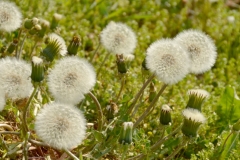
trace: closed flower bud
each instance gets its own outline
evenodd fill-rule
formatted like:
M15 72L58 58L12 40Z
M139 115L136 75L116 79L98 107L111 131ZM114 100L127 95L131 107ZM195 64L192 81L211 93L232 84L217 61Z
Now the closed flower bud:
M56 29L59 23L59 22L63 17L61 14L55 13L53 16L50 28L53 30Z
M16 47L18 44L18 40L16 39L14 39L12 43L11 43L7 49L7 53L9 53L9 54L13 53L16 48Z
M42 19L40 19L39 22L41 26L42 29L39 31L37 35L39 36L37 37L43 38L50 26L50 25L49 21Z
M124 122L123 125L122 129L120 134L119 143L124 144L131 144L132 142L133 127L133 123L131 122Z
M201 109L202 105L206 98L208 98L210 96L208 92L204 90L200 89L192 89L188 91L189 97L188 103L186 108L193 108L198 110L201 111Z
M34 35L36 34L42 29L41 26L37 24L38 25L36 25L32 28L29 30L29 34Z
M110 102L110 104L106 107L107 113L106 118L109 120L114 118L117 113L118 113L119 109L116 103L112 102Z
M37 19L39 18L35 18L31 19L26 19L24 23L24 27L27 29L30 29L37 24L39 20Z
M151 82L149 88L150 86L149 95L149 102L151 103L157 94L156 91L156 89L153 82Z
M197 132L199 128L199 126L205 122L206 120L204 116L201 112L196 109L190 108L186 108L188 109L184 109L182 113L184 117L184 122L182 128L182 132L185 136L190 137L195 137L197 136Z
M67 49L69 55L76 55L79 47L81 45L80 38L76 36L73 36L73 38L69 45Z
M123 74L127 73L127 69L124 58L123 59L123 54L119 55L117 53L116 58L117 56L117 62L116 60L118 71L119 73Z
M166 104L161 107L160 119L160 123L163 125L170 125L171 121L171 113L172 109L167 105Z
M33 56L32 59L32 70L31 77L34 82L41 82L44 78L44 74L43 61L42 59L35 56Z

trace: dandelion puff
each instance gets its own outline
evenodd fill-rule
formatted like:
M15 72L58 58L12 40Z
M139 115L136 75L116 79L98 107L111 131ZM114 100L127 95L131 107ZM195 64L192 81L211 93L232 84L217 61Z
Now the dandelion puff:
M189 91L188 89L188 93L187 91L188 95L196 95L198 97L202 97L203 99L211 97L210 96L209 92L205 91L207 90L199 89L190 89Z
M189 72L190 63L190 59L188 55L184 49L177 43L172 40L168 39L163 39L157 41L150 45L151 46L147 49L146 58L146 66L151 72L155 73L158 79L166 84L174 84L183 79Z
M85 136L86 128L86 122L85 118L83 114L79 109L74 106L53 102L45 105L36 116L35 126L35 130L38 137L45 143L49 145L54 148L61 150L62 149L71 149L77 146L81 143Z
M30 94L33 88L31 81L30 74L31 76L31 65L22 60L19 60L15 58L11 58L7 57L7 58L0 59L0 85L3 89L5 91L6 97L11 98L15 100L28 97Z
M193 30L191 29L182 32L177 35L174 39L176 41L186 48L190 56L192 63L191 62L190 72L196 74L200 74L205 72L211 69L211 68L215 63L217 55L216 48L216 47L213 41L209 36L202 32L197 30Z
M67 47L63 38L58 35L54 33L50 33L48 36L50 41L57 41L59 45L60 48L59 53L60 55L65 56L67 53Z
M128 58L130 60L134 58L133 53L133 52L136 47L137 41L136 36L132 29L126 25L122 23L118 23L111 21L103 30L100 35L100 39L102 44L108 51L113 53L116 54L123 54L123 56Z
M190 108L186 108L188 109L184 109L182 112L182 113L184 117L185 118L190 120L191 118L191 120L196 122L205 123L206 119L202 113L196 109Z
M86 60L73 56L68 56L70 57L65 57L61 59L57 62L56 63L54 67L50 72L48 76L48 82L49 90L56 101L58 101L64 103L76 104L80 102L84 97L84 94L88 93L91 88L95 85L96 81L96 75L94 69L91 64L86 61Z
M15 3L10 2L6 1L0 1L0 30L8 32L10 32L14 31L20 27L22 22L22 14L19 9L15 4Z
M4 108L6 103L5 98L5 93L3 89L1 87L0 90L0 110L1 112Z

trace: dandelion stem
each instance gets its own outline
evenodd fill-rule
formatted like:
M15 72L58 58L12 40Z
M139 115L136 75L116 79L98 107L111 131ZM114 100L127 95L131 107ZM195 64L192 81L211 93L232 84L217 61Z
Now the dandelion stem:
M97 78L102 68L102 66L103 66L110 55L110 53L107 53L107 54L104 59L100 65L100 66L97 71Z
M98 110L98 131L101 131L102 130L103 120L103 114L101 106L99 102L92 92L89 92L88 94L92 99L96 105Z
M233 133L232 131L231 131L225 140L223 144L223 146L220 152L221 153L222 153L225 147L226 143L229 138Z
M23 29L20 29L19 32L17 40L18 38L18 43L19 41L20 43L20 39L22 32ZM18 49L19 43L18 44L16 47L16 58L18 55Z
M100 43L99 43L96 49L93 54L93 55L90 60L90 62L93 62L94 57L96 56L97 52L100 47Z
M163 85L158 93L149 106L145 111L138 119L135 123L133 127L136 128L145 117L147 116L154 110L155 104L156 103L158 99L161 95L167 86L167 84L163 84Z
M32 100L37 92L39 85L37 85L34 89L29 99L28 100L28 101L25 107L24 106L23 115L23 120L22 125L23 123L23 129L26 131L24 132L28 132L27 118L27 114L29 106L30 106Z
M171 160L178 152L179 154L179 152L189 141L189 139L185 139L184 137L182 144L177 147L165 160Z
M37 141L32 139L28 139L28 141L36 145L46 147L50 147L50 146L42 142Z
M79 160L74 154L67 149L64 149L65 152L71 157L75 160Z
M18 51L16 56L18 60L19 59L21 55L24 44L25 40L27 37L27 36L26 34L21 43L19 53Z
M35 41L30 54L30 57L32 57L32 55L37 45L38 41Z
M121 160L124 160L128 150L128 145L123 145L123 151L122 155Z
M116 99L116 103L117 103L121 95L125 85L125 75L123 75L123 77L121 79L121 87Z
M141 89L139 91L134 98L133 102L132 103L129 107L128 113L129 115L132 111L137 102L137 101L143 92L144 90L152 80L153 79L155 75L153 73L143 85Z

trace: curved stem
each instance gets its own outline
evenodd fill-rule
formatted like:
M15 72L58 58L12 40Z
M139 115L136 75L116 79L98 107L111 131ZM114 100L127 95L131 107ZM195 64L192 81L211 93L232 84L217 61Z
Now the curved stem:
M99 102L92 92L89 92L88 94L92 99L96 105L98 110L98 131L101 131L102 130L103 120L103 114L101 106Z
M25 40L27 37L27 36L26 34L22 41L19 52L16 53L16 55L17 59L19 59L21 55L24 44Z
M74 154L67 149L64 149L65 152L71 157L75 160L79 160Z
M229 138L233 133L232 131L231 131L225 140L223 144L223 146L220 152L220 153L223 152L224 149L227 141Z
M93 54L93 55L90 60L91 64L92 63L95 56L97 52L100 47L100 42L99 42L97 47Z
M179 154L179 152L189 141L189 139L183 139L183 140L182 144L177 147L165 160L171 160L178 152Z
M116 99L116 103L117 103L121 95L125 85L125 76L124 74L121 80L121 87Z
M6 130L13 131L13 129L10 125L6 124L0 124L0 128L1 127L8 129Z
M138 119L135 123L134 125L134 129L135 128L139 125L141 121L153 111L153 106L154 108L155 104L163 92L167 86L167 84L163 84L163 85L158 93L149 106L145 111Z
M148 79L143 85L141 89L139 91L134 98L134 99L130 106L129 107L128 114L130 114L131 113L139 98L143 93L144 90L152 80L154 78L155 74L152 74Z
M102 68L102 66L103 66L110 55L110 53L107 53L107 54L104 59L100 65L100 66L97 71L97 78Z

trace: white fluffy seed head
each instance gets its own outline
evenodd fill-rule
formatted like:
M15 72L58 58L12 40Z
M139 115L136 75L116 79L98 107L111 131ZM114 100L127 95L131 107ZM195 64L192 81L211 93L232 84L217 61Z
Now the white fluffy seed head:
M85 118L83 114L79 109L74 106L53 102L46 105L40 111L37 115L36 117L35 126L35 130L37 135L44 143L48 144L52 147L58 149L71 149L79 145L85 137L86 127L86 122Z
M183 79L189 72L190 63L190 59L187 53L186 52L179 44L172 40L168 39L162 39L157 41L150 45L151 46L147 49L146 58L146 66L151 72L155 73L158 79L166 84L174 84Z
M64 39L55 33L50 33L48 36L50 41L57 41L60 46L60 52L59 50L60 55L65 56L67 53L67 47L65 43Z
M31 65L22 60L19 60L15 58L11 58L7 57L7 58L0 59L0 85L3 89L7 97L15 100L28 97L30 95L33 88L31 81L30 74L31 76Z
M204 116L199 110L191 108L187 108L183 110L182 113L184 117L185 118L192 121L200 123L204 123L206 120L206 118Z
M169 112L173 110L168 106L170 105L165 104L163 105L162 105L161 109L166 112Z
M209 92L205 91L207 90L199 89L190 89L192 90L188 90L187 94L188 92L188 95L195 95L199 97L205 98L209 98L210 95Z
M43 61L41 58L34 56L33 55L32 60L33 64L38 65L44 62Z
M197 30L193 30L192 29L181 32L173 39L182 45L184 47L185 47L189 54L192 62L191 63L190 72L196 74L200 74L205 72L211 69L211 68L215 63L217 55L216 48L216 47L213 41L209 36L202 32Z
M127 130L127 128L131 128L132 130L133 126L133 122L124 122L123 124L124 130Z
M88 93L90 89L92 89L94 86L96 82L96 75L93 66L84 59L81 59L75 56L68 56L70 57L65 57L56 62L55 66L54 67L50 72L48 76L48 82L49 90L54 98L55 98L55 100L63 103L76 104L80 102L84 97L84 94Z
M15 4L15 3L10 2L3 0L4 1L0 1L0 30L8 32L10 32L14 31L20 27L22 22L22 15L19 9Z
M133 53L133 52L136 47L137 41L136 36L132 29L126 25L122 23L118 23L111 21L103 30L100 35L101 42L104 47L110 52L114 53L115 54L123 54L123 56L131 59L134 58Z
M4 108L6 103L5 98L5 94L4 90L0 87L0 113Z

